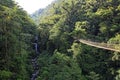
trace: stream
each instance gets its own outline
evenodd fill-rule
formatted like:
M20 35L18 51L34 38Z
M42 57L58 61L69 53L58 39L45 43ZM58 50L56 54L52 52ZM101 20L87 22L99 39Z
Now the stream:
M38 40L38 37L36 35L35 40L34 44L33 42L35 52L35 56L31 59L32 66L34 70L31 76L31 80L36 80L37 77L39 73L39 69L37 60L39 55L38 52L39 54L38 49L38 42L37 44Z

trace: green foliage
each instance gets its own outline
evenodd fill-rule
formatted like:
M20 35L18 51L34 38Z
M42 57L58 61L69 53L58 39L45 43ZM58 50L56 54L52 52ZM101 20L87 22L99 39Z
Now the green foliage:
M38 60L40 71L39 75L37 80L115 80L113 79L120 80L120 73L119 69L120 61L120 55L119 53L95 48L82 44L76 42L78 41L74 41L73 37L88 39L99 41L104 41L110 44L116 44L115 49L120 49L120 23L119 25L120 17L120 0L64 0L56 0L50 5L45 9L40 12L40 17L38 13L37 15L36 20L38 27L37 31L34 23L25 11L24 11L16 4L11 0L0 0L0 80L29 80L32 69L28 59L30 55L33 56L32 44L32 40L34 35L38 34L39 40L38 44L40 45L39 51L40 50L42 54L39 56Z
M107 9L98 9L96 13L96 15L104 18L110 16L114 15L113 14L113 10L112 12L113 8L114 7L110 7Z
M113 44L120 44L120 34L118 34L114 37L109 39L111 40L108 41L108 43Z
M100 80L99 74L94 73L96 72L91 72L90 71L89 76L86 77L90 80Z
M120 70L118 70L117 73L118 73L116 77L115 76L115 80L119 80L120 78Z
M11 73L13 72L3 70L2 72L0 69L0 79L3 80L7 80L11 78L13 74Z
M120 49L120 34L118 34L114 37L109 39L108 44L114 44L116 49Z
M2 1L0 0L0 79L3 80L15 80L20 79L24 80L29 79L30 74L29 72L30 70L26 68L29 66L28 62L28 58L31 53L29 50L32 50L32 48L30 44L30 42L33 37L36 33L35 34L36 29L35 25L31 19L29 17L25 11L21 9L18 5L13 2L15 1L9 0L4 0Z
M75 71L74 75L75 74L79 73L79 75L83 75L86 79L91 80L114 80L116 76L116 79L119 79L119 74L116 74L116 72L119 68L119 64L118 63L120 58L119 57L119 53L114 53L114 55L112 51L103 50L92 47L78 43L77 41L74 41L73 37L76 37L81 39L85 39L104 42L113 43L119 44L120 23L119 25L120 17L120 10L119 8L120 0L68 0L57 0L54 2L43 11L45 13L42 15L40 15L40 22L38 32L39 30L39 36L40 38L39 43L41 46L40 48L41 52L46 51L46 53L42 54L39 58L39 63L41 70L38 80L46 80L44 79L51 80L69 80L74 79L72 80L76 80L79 78L72 78L70 77L73 71L74 72ZM69 64L71 64L71 71L68 65L68 60L69 62L70 60ZM75 70L80 70L80 74L78 71ZM73 64L75 68L74 70L73 65L72 67ZM57 50L58 52L55 51Z
M77 63L72 59L64 54L58 53L60 52L55 52L54 55L51 56L43 54L40 56L38 61L39 61L41 69L40 69L41 71L39 72L41 72L39 76L40 76L38 80L40 79L45 80L45 79L52 80L64 80L62 79L69 80L86 80L81 74L81 69L79 68Z
M68 49L68 51L73 53L73 58L76 58L76 56L79 56L77 55L81 53L81 45L77 43L73 43L73 46L72 44L71 49Z

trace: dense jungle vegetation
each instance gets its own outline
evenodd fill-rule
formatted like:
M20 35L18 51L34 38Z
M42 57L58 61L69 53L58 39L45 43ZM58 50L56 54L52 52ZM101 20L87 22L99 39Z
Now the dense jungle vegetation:
M34 18L33 20L37 20L37 27L35 24L25 11L16 4L11 0L0 0L0 80L30 80L30 76L32 73L33 69L29 59L35 54L33 46L32 48L32 43L35 35L39 36L38 37L38 45L39 45L38 49L40 54L37 61L40 70L36 80L120 80L120 53L118 52L111 51L97 48L83 44L75 40L74 37L81 39L89 39L93 41L103 42L111 44L118 44L117 48L120 47L120 0L56 0L50 5L44 9L40 9L40 14L32 14L37 15L37 19Z
M0 0L0 80L29 80L29 77L32 71L32 67L29 62L29 58L32 53L34 53L31 46L31 40L34 35L36 35L36 27L34 23L30 17L27 14L24 10L17 5L11 0Z

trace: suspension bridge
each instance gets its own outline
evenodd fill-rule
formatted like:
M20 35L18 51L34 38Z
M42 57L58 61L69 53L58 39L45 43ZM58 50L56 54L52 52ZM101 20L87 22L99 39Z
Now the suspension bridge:
M76 40L84 44L98 48L104 49L117 52L120 52L120 44L111 44L105 43L95 42L90 40L78 39Z

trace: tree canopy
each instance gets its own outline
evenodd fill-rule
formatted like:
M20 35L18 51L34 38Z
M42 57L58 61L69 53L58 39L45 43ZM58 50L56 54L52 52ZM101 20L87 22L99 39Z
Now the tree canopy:
M12 0L0 0L0 80L29 80L34 70L31 63L30 58L35 56L35 51L34 42L36 42L39 55L38 54L35 62L38 66L39 72L37 76L36 75L36 80L120 80L120 56L119 52L116 52L97 48L81 43L74 39L83 39L103 43L110 44L108 45L114 44L116 49L120 49L120 0L63 0L56 0L44 9L40 9L39 12L35 12L32 16L33 20L29 16L26 11L25 11ZM37 34L38 39L37 41L34 39Z

